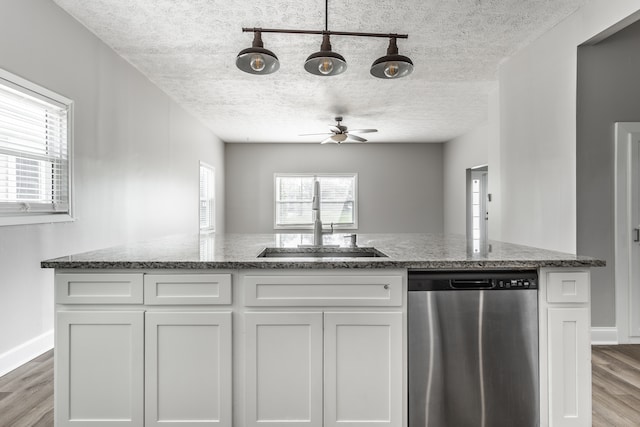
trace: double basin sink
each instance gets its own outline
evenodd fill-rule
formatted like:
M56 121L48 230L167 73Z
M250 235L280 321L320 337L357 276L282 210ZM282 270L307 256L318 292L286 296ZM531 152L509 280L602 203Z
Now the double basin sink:
M289 248L267 247L257 255L258 258L356 258L387 257L387 255L372 247L337 247L321 246L319 247L309 247Z

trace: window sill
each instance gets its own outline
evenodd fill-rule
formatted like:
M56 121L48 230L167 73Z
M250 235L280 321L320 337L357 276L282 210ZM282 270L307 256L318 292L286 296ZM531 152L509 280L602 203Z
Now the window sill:
M63 222L74 222L75 218L67 214L43 214L39 215L12 216L0 217L0 226L12 226L36 224L58 223Z

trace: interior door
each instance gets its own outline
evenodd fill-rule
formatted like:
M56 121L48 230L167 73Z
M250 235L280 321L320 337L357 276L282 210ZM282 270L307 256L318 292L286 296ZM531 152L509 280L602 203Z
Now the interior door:
M632 239L630 247L629 262L631 268L630 305L630 336L635 337L640 337L640 132L634 132L630 138L631 164L630 176L631 230Z
M616 155L615 190L615 241L616 307L616 315L618 334L618 342L623 343L640 343L640 123L615 123Z

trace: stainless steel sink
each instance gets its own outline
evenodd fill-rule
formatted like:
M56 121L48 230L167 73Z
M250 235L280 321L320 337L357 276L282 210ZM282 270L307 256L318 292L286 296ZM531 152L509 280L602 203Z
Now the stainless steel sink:
M268 247L259 253L257 257L276 258L345 258L378 257L387 257L387 255L372 247L358 247L352 248L348 247L344 248L336 247L318 247L296 248L284 248Z

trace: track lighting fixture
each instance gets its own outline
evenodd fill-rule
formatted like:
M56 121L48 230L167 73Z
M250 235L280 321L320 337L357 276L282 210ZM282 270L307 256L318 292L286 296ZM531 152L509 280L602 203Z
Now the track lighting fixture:
M279 66L278 58L271 51L264 49L261 37L261 33L313 34L323 35L321 50L310 55L303 66L307 72L320 76L331 76L343 73L347 67L346 61L342 55L332 51L330 41L330 35L389 38L389 45L386 55L376 60L370 70L372 76L385 79L395 79L409 75L413 70L413 63L408 57L398 54L397 38L407 39L408 35L402 34L365 33L361 32L333 31L328 31L328 0L325 0L325 30L297 30L254 28L242 28L242 32L254 32L253 47L242 50L237 56L236 65L242 71L253 74L270 74L278 70Z

